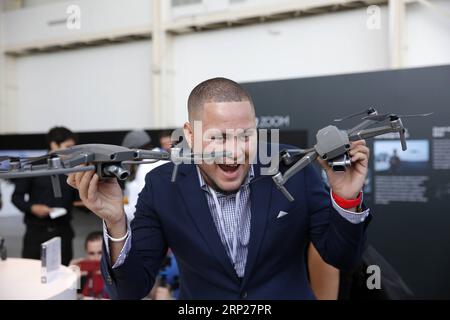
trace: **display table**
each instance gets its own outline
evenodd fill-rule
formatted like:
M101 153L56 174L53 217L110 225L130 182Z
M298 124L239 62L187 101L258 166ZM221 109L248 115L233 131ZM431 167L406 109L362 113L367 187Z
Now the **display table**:
M13 258L9 258L5 261L0 261L0 300L46 300L50 299L67 300L73 300L77 298L76 290L77 274L68 267L61 266L57 276L54 280L46 284L41 283L41 261L37 260Z

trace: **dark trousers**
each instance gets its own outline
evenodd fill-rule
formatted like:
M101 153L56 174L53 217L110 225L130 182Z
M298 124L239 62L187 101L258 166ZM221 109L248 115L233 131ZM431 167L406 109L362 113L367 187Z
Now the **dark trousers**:
M73 257L73 251L72 242L74 235L73 229L69 223L65 224L55 225L40 225L30 224L26 225L26 230L23 243L22 257L30 259L41 259L41 243L49 240L57 236L61 237L61 261L63 265L69 265L69 264Z

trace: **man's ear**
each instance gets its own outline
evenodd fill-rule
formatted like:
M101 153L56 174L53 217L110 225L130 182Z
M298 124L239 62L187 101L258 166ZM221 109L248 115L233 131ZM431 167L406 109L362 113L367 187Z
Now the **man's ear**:
M185 122L183 128L184 135L188 144L191 150L193 148L193 144L194 138L193 129L190 123L189 122Z
M55 151L53 150L58 150L60 148L59 144L55 143L57 142L52 141L51 143L50 141L50 150Z

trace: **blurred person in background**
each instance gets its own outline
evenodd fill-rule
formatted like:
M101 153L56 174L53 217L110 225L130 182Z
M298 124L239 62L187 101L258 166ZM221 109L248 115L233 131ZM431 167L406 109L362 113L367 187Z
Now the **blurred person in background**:
M89 233L85 240L85 246L84 244L85 252L85 257L72 260L69 265L77 264L82 261L100 261L102 254L102 249L103 233L100 231L95 231L90 233Z
M163 130L159 135L159 141L161 149L166 151L170 153L170 150L172 146L172 131L168 130Z
M83 298L89 297L90 298L106 298L108 297L104 289L104 282L101 275L100 262L102 256L103 234L101 231L96 231L89 233L85 240L85 257L71 261L71 265L77 265L80 269L80 290L79 292Z
M73 250L72 241L74 236L74 232L71 223L73 204L76 200L79 200L77 193L66 183L66 178L63 174L59 176L62 197L55 198L50 176L27 178L14 180L15 186L15 190L12 196L12 202L18 209L24 213L24 221L26 228L23 244L22 257L32 259L41 259L41 243L49 240L55 237L61 237L61 260L64 265L68 265L72 258L73 254ZM65 149L74 146L76 142L76 135L71 131L64 127L54 127L47 134L47 138L48 148L50 152L60 149ZM52 219L50 215L53 208L61 208L65 210L65 214Z
M134 217L135 207L137 202L138 196L145 184L145 178L148 172L161 165L168 162L166 161L158 161L157 163L137 165L132 166L130 178L125 183L125 204L124 208L128 219L130 222ZM176 263L173 254L170 258L170 252L165 259L172 262L166 265L163 261L160 271L160 281L156 281L154 286L150 293L148 298L155 300L168 300L173 299L173 297L165 271L173 262L176 267ZM122 142L122 146L132 149L137 149L154 150L159 151L159 148L153 148L151 141L151 137L143 130L135 130L127 133ZM159 137L163 137L162 147L168 144L169 152L171 147L170 138L171 134L168 130L167 133ZM164 142L167 137L166 134L168 134L169 143Z
M161 165L167 163L167 161L159 161L155 163L136 165L132 165L131 170L131 175L125 183L125 188L124 192L125 196L125 212L129 221L130 221L134 218L135 206L137 202L138 196L145 184L145 177L148 172ZM135 130L127 133L122 142L122 146L131 149L157 150L161 150L157 148L153 148L151 138L145 130Z
M161 265L153 287L148 297L149 299L156 300L172 300L178 298L179 290L179 272L177 263L173 252L169 249Z
M338 269L326 263L321 257L319 253L311 242L308 247L307 256L308 274L311 288L317 300L338 300L340 278L340 273Z

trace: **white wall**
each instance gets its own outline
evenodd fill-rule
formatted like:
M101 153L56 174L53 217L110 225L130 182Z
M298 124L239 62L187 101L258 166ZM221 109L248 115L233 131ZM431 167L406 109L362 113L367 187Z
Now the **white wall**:
M446 0L434 0L431 7L427 7L417 3L407 6L406 16L405 59L405 65L409 67L417 67L431 65L450 64L450 1Z
M151 21L151 0L134 0L130 1L120 0L70 0L68 1L56 1L48 5L27 7L23 9L8 11L2 14L2 18L8 31L5 35L5 46L9 48L28 46L39 46L49 42L53 44L74 40L92 38L101 34L130 32L150 27ZM67 11L74 4L79 10L79 28L67 28L67 20L71 15L72 11Z
M0 3L0 133L1 133L7 118L8 118L7 113L6 84L6 78L7 74L6 69L6 56L2 54L3 50L4 36L4 25L2 21L2 16L1 12L5 9L4 4L1 0Z
M8 87L14 94L1 122L0 132L43 132L56 123L66 125L76 130L115 130L139 127L169 127L181 125L187 117L186 100L190 90L201 81L214 76L223 76L244 82L371 71L389 68L388 43L387 7L381 7L381 30L368 30L366 26L367 15L365 8L269 23L175 36L172 41L173 64L170 71L173 76L173 106L163 113L171 115L161 123L152 122L151 89L151 41L134 42L21 57L16 59L17 69L15 81ZM410 4L407 9L404 60L405 67L442 64L450 64L450 21L444 10L450 11L450 0L433 0L432 3L440 9L432 10L420 4Z
M26 7L37 6L49 4L59 2L63 2L63 0L23 0L23 6Z
M197 83L210 77L223 76L242 82L302 77L368 71L384 69L388 67L387 28L387 8L382 8L382 26L380 30L369 30L366 26L367 13L364 9L314 16L304 18L215 31L190 34L175 37L173 45L174 59L175 104L178 124L186 117L186 102L189 92Z
M153 126L151 114L151 44L148 40L130 43L120 44L46 54L26 56L17 59L17 81L18 85L16 114L18 119L4 131L19 132L45 132L50 127L56 125L65 125L74 130L81 131L144 128Z

